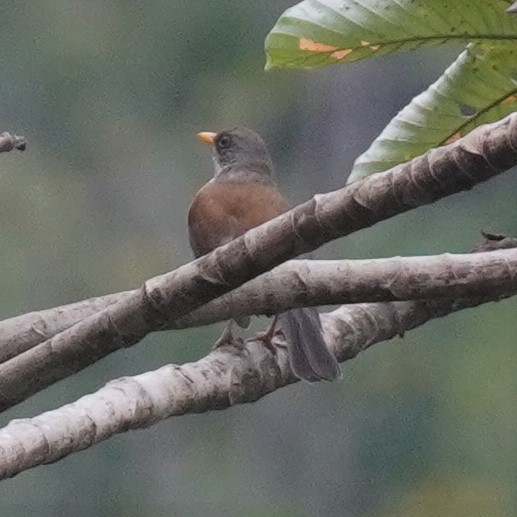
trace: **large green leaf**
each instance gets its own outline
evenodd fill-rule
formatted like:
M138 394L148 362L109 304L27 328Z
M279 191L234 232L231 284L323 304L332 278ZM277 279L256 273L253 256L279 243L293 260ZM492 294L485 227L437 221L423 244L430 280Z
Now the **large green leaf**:
M356 160L348 182L352 182L373 173L383 171L423 153L432 147L438 146L467 133L476 126L497 120L517 110L517 44L507 42L495 44L471 44L444 73L441 77L424 92L413 99L388 125L367 151Z
M455 41L517 41L517 18L504 12L512 3L507 0L306 0L288 9L282 15L266 39L267 68L282 67L313 68L337 63L354 61L375 55L383 55L402 50L408 50Z
M454 41L473 42L429 89L417 97L395 117L365 153L356 160L349 182L386 169L419 155L431 148L463 135L478 125L496 120L517 109L517 18L504 12L512 4L509 0L306 0L284 12L266 39L267 68L278 66L310 68L345 62Z

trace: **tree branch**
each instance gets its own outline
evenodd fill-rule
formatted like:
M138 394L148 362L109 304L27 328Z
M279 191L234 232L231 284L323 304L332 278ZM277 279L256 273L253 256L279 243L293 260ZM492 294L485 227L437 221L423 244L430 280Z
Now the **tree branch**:
M471 255L446 255L404 258L399 257L368 260L317 261L311 260L290 261L199 308L162 329L167 330L207 325L235 317L250 315L273 315L294 307L347 304L365 302L381 302L436 298L454 298L480 296L490 293L501 296L513 293L517 272L517 250ZM72 304L23 315L0 322L0 363L5 362L131 294L127 291L82 301ZM498 242L498 246L517 247L517 240L506 238L504 243ZM27 356L27 362L34 364L34 360Z
M27 144L26 138L22 136L12 135L8 132L4 132L0 134L0 153L9 152L15 149L21 151L25 151Z
M258 341L247 343L247 348L221 347L199 361L181 366L167 365L155 371L111 381L97 392L56 410L50 411L31 419L13 420L0 431L0 479L11 477L23 471L41 464L54 462L72 453L85 449L114 435L132 429L145 428L168 417L227 408L235 404L252 402L281 387L297 381L291 373L285 348L278 346L275 356ZM431 319L492 300L480 297L467 299L361 304L343 306L332 313L322 315L326 340L340 361L349 360L376 343L416 327Z
M15 317L0 321L0 364L47 340L87 318L122 300L131 294L135 294L136 291L126 291L85 300L49 309L27 313Z
M297 254L313 249L330 240L369 226L381 220L474 186L517 164L517 112L499 122L478 128L449 146L432 150L420 157L382 174L377 174L338 191L320 195L203 257L168 274L150 280L142 287L121 300L38 345L3 365L0 380L0 405L4 408L85 367L119 348L133 345L151 331L162 329L209 301L220 296Z

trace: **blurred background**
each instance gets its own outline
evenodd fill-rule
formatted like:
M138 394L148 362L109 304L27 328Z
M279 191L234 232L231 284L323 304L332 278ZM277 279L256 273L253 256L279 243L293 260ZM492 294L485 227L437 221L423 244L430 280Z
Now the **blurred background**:
M42 0L38 2L4 2L0 7L0 129L25 135L29 141L28 152L3 154L0 158L1 269L0 318L139 286L145 279L175 268L191 259L184 223L190 200L212 173L210 150L196 139L196 132L243 124L257 130L269 144L282 190L295 202L343 186L353 161L407 102L434 81L461 50L458 46L421 51L310 72L277 70L264 73L263 41L268 31L291 1L193 0ZM378 345L344 366L344 378L339 383L289 386L256 403L219 412L171 419L148 430L128 433L52 465L33 469L0 484L0 515L149 516L277 516L504 516L517 514L517 450L515 299L439 319L390 343ZM508 173L476 189L404 215L328 245L316 252L319 258L380 257L466 251L479 240L481 229L515 235L516 176ZM166 364L194 361L205 354L222 329L218 326L153 335L41 393L1 416L1 426L13 418L29 417L70 402L119 376L137 374Z

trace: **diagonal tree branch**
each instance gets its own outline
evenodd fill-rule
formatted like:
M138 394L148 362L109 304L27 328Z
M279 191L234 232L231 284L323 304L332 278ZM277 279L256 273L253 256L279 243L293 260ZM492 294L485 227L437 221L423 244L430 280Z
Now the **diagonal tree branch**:
M199 361L181 366L167 365L155 371L112 381L98 391L62 408L44 413L32 419L14 420L0 431L0 479L11 477L23 471L41 464L54 462L70 454L87 448L114 435L132 429L145 428L168 417L227 408L235 404L253 402L279 388L297 381L291 373L285 349L280 345L275 356L259 342L255 341L240 349L236 347L221 347ZM403 333L432 319L497 299L489 296L469 299L378 303L342 306L332 313L322 315L327 341L340 361L351 359L374 344Z
M126 291L88 299L74 303L43 310L35 311L0 321L0 364L47 340L87 318L122 300L136 291Z
M162 329L167 330L206 325L236 317L251 315L273 315L294 307L345 304L364 302L382 302L445 297L452 298L478 296L491 292L503 296L508 292L513 292L514 273L517 269L517 250L480 255L445 255L404 258L399 257L368 260L344 260L324 261L304 260L290 261L199 308ZM0 363L5 362L131 294L127 291L86 300L72 304L23 315L0 322ZM496 240L498 249L517 247L517 240L507 238ZM488 248L485 242L480 250ZM27 355L27 361L33 363Z
M446 147L432 150L421 157L382 174L377 174L338 191L318 196L207 255L170 273L151 280L125 298L38 345L32 350L17 357L15 367L11 361L4 365L0 379L0 405L7 407L13 403L15 393L18 401L79 370L119 348L135 344L149 332L165 328L176 320L202 305L298 254L315 248L327 241L366 227L384 219L465 189L487 180L517 163L517 114L513 114L499 122L478 128L465 137Z

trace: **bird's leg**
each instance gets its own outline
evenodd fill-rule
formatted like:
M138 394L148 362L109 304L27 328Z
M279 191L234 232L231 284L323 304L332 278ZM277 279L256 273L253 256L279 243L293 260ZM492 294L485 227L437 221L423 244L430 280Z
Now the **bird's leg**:
M255 340L261 341L268 350L276 356L276 349L272 342L273 339L277 331L276 328L278 319L278 315L274 315L272 322L266 331L260 333L252 338L247 339L246 341L257 341Z
M233 338L232 329L234 321L231 318L226 324L222 334L214 344L212 349L214 350L222 346L229 345L233 344Z

